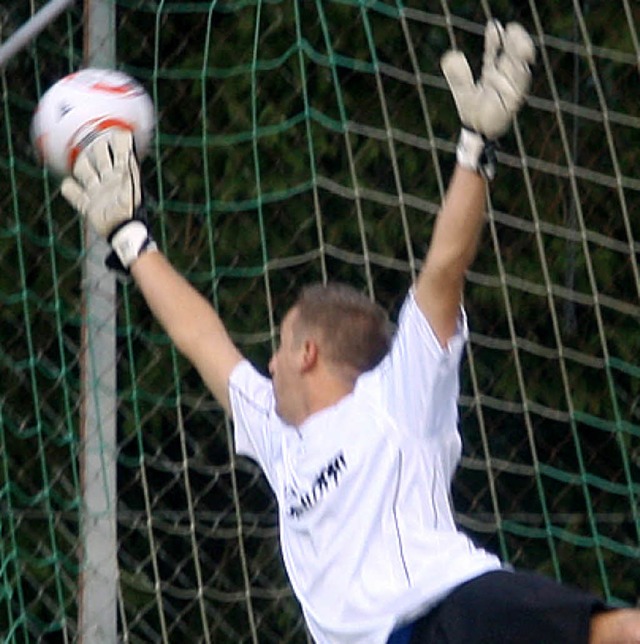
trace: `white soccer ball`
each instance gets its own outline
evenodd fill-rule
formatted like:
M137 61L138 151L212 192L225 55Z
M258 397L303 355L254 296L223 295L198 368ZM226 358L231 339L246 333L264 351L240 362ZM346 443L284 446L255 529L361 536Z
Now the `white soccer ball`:
M58 81L45 92L38 104L31 124L31 137L41 162L57 174L63 176L69 174L80 151L106 130L114 127L127 129L133 133L137 155L141 159L147 151L155 129L155 110L150 97L141 85L129 75L115 70L88 68L69 75Z

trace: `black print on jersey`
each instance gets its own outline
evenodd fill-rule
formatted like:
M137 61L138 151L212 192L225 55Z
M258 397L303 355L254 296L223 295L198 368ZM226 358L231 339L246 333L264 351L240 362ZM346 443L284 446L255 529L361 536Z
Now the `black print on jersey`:
M289 506L289 515L293 518L299 518L307 511L316 505L329 490L330 486L337 487L342 474L346 469L346 460L342 451L335 455L327 465L323 467L317 475L310 490L304 493L300 493L292 489L289 490L290 494L295 498L295 502Z

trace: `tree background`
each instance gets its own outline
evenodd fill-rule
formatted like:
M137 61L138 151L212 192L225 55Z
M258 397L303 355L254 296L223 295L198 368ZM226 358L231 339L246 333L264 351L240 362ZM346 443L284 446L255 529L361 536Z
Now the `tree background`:
M596 592L617 604L635 604L640 592L638 503L640 456L640 283L638 279L640 120L638 116L638 5L626 2L360 2L147 2L118 0L117 66L138 78L150 92L158 109L158 134L143 168L154 234L177 267L214 302L244 353L264 370L273 347L280 317L304 282L326 278L346 280L366 290L395 315L423 255L453 161L459 123L439 69L439 56L454 43L479 64L486 17L521 21L537 40L539 57L529 102L501 145L499 174L490 191L490 219L464 300L473 333L463 368L461 411L464 457L453 493L460 523L476 540L516 566L539 570ZM78 6L65 13L2 70L2 134L0 148L0 630L16 641L67 641L75 637L80 503L78 477L83 226L59 195L59 181L38 167L29 139L29 122L39 96L52 82L83 65L82 10ZM265 481L252 463L231 457L229 425L192 370L174 350L131 285L122 284L118 302L118 514L121 629L135 641L202 637L206 630L216 642L299 642L307 637L278 555L275 507ZM6 40L43 2L7 1L0 9L0 39ZM196 519L195 529L186 510L190 493ZM205 626L198 590L204 594Z

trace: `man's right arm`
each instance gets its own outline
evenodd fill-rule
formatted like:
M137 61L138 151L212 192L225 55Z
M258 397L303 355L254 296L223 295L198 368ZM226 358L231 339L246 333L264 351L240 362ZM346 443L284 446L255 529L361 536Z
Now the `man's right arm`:
M109 266L132 274L153 313L177 347L200 373L205 383L228 414L231 410L228 388L231 373L242 358L213 307L189 282L178 273L158 250L151 237L144 213L139 167L133 147L133 139L130 132L118 129L109 130L81 152L74 165L73 175L65 178L61 187L63 195L77 211L86 216L93 226L110 244L113 251L107 260Z
M201 295L185 278L176 271L162 253L155 251L142 253L131 265L130 270L151 311L179 350L199 372L204 382L227 413L231 413L228 385L231 373L243 357L232 341L220 318L208 300Z

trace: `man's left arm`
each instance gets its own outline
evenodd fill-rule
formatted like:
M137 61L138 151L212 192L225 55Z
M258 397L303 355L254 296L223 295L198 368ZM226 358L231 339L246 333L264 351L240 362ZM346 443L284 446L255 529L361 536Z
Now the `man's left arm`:
M487 181L495 175L495 141L508 130L514 117L524 102L531 80L530 65L535 61L535 47L530 37L520 24L510 23L504 28L493 19L487 25L485 32L485 47L481 77L475 82L465 56L457 50L448 51L441 61L443 72L452 92L462 124L462 129L456 153L457 163L434 227L431 242L421 271L415 286L416 301L442 346L446 346L456 331L465 275L476 255L484 220Z
M415 286L416 301L442 346L446 346L449 340L456 332L466 271L476 255L484 221L486 180L476 171L457 165L451 180L440 212L436 221L429 249Z

